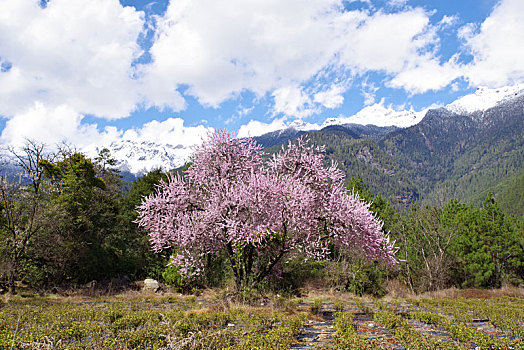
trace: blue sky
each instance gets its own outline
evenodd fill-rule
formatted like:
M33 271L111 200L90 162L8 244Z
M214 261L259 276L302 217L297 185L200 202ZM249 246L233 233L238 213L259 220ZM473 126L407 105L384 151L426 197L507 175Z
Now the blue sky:
M1 0L0 6L0 143L7 145L19 143L29 137L52 145L64 141L84 149L122 139L134 139L176 144L193 144L211 128L226 128L244 135L256 135L296 121L320 125L329 117L349 117L366 108L378 111L423 111L427 108L445 105L481 86L496 87L524 82L524 0L365 0L155 0Z

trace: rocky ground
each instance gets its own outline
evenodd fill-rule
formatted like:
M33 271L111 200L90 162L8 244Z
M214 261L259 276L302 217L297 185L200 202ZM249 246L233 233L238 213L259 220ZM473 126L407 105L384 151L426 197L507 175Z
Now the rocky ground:
M333 301L323 302L321 307L316 314L311 312L314 301L303 301L298 306L299 311L309 312L313 317L307 320L291 349L332 349L335 343L336 335L334 314L338 311L352 314L353 325L358 335L363 338L374 342L376 348L392 350L401 350L407 348L400 344L393 333L383 324L374 319L373 314L381 309L372 301L364 301L344 300L342 310L335 310ZM460 342L455 339L440 325L430 324L411 318L414 312L431 312L427 308L409 303L405 301L395 301L394 303L388 302L381 303L381 307L389 310L398 315L402 315L408 322L410 327L428 339L433 339L443 344L441 348L472 349L487 349L492 347L483 347L473 342ZM468 329L484 332L488 337L512 340L519 340L519 338L510 336L493 326L488 319L474 319L466 323ZM524 349L521 338L520 343L516 346L507 349ZM520 319L520 328L524 333L524 320ZM451 316L444 313L439 314L446 316Z

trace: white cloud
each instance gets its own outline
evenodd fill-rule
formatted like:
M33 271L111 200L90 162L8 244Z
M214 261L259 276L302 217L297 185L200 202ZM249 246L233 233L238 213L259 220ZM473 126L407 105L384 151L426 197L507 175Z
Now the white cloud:
M445 29L451 27L452 27L458 23L459 19L459 17L457 16L452 16L444 15L440 22L438 24L439 29Z
M35 101L40 101L50 108L67 105L79 113L90 114L107 118L115 118L127 116L135 107L139 99L137 81L132 79L133 71L131 64L142 52L136 41L144 25L143 14L132 7L122 7L118 0L53 0L48 3L46 8L41 8L38 0L1 0L0 5L0 57L13 65L8 72L0 72L0 115L11 116L21 113L33 105Z
M148 86L158 84L170 94L176 94L176 89L182 86L188 86L186 93L195 97L204 105L214 107L248 89L260 97L277 89L308 80L328 64L337 45L325 39L332 39L332 30L329 25L331 18L339 12L334 6L340 4L338 0L289 1L267 0L250 1L236 0L218 0L198 1L180 0L171 1L164 17L158 18L157 29L157 39L151 49L153 64L144 67L143 73ZM171 98L168 94L159 97L150 93L149 98L157 104L168 104Z
M106 144L121 136L122 133L113 127L106 127L103 131L99 131L96 124L82 124L83 116L67 105L63 105L49 108L41 103L37 102L32 107L8 120L1 136L2 141L6 144L11 145L22 145L28 139L43 143L51 147L53 147L64 142L79 148L87 147L91 144Z
M390 6L395 7L405 7L407 4L408 0L389 0L388 3Z
M290 87L283 87L274 91L272 95L274 98L275 103L274 108L275 113L281 113L287 116L292 116L302 118L309 116L315 112L311 107L311 101L308 95L304 93L300 87L296 86L292 86Z
M483 22L478 30L475 25L470 24L462 28L459 34L464 39L466 47L474 57L473 62L466 67L466 75L473 86L485 85L492 87L498 87L503 85L522 82L524 78L524 27L522 16L524 12L524 2L520 0L502 0L494 9L488 18Z
M413 67L409 67L404 70L395 76L387 85L396 88L403 88L412 93L423 93L430 90L438 90L444 88L461 75L461 67L452 61L447 62L442 65L437 60L423 60L419 63L415 63Z
M344 44L341 54L341 63L362 72L373 71L383 71L393 74L401 72L406 65L420 57L418 51L439 38L421 36L428 31L429 20L428 16L421 8L398 13L390 14L378 12L373 15L362 17L350 12L344 14L338 24L339 29L344 35Z
M341 86L336 86L336 85L327 90L319 92L314 95L314 102L318 103L322 105L327 108L332 109L336 108L343 104L344 100L343 94L344 90Z
M473 85L497 86L524 80L524 23L520 15L524 10L522 0L503 0L481 25L470 24L458 30L459 36L474 58L470 64L458 64L456 56L446 61L439 57L441 31L457 25L458 17L445 16L433 25L430 20L434 14L423 9L410 7L405 0L390 0L384 7L392 13L377 10L368 0L364 10L345 11L342 0L180 0L170 0L166 13L147 23L143 14L132 7L123 7L118 0L51 0L45 9L39 6L39 0L0 0L0 116L8 118L1 140L19 140L22 135L45 137L51 142L67 139L87 145L89 137L100 142L118 138L124 133L112 127L99 132L95 124L84 124L86 114L108 119L125 117L136 108L156 106L177 111L187 107L186 96L193 96L205 107L217 107L246 91L253 92L257 101L272 98L273 116L284 116L269 123L252 121L240 129L242 133L275 130L292 117L302 119L324 110L342 106L347 88L367 72L380 72L381 84L414 94L441 89L463 75ZM181 119L173 118L157 124L151 123L129 131L125 136L154 140L181 140L189 143L207 129L203 127L185 127ZM143 33L145 25L155 29L155 37L150 52L152 61L133 68L133 62L143 53L137 41ZM364 82L362 87L366 105L375 105L375 86L367 87ZM245 119L252 109L239 110L232 120Z
M161 122L155 120L147 123L141 127L127 130L123 134L122 139L140 142L153 142L161 144L170 144L174 146L180 145L189 146L197 144L201 142L213 128L205 127L202 125L191 127L184 126L184 120L180 118L169 118Z
M200 1L181 0L171 1L164 16L157 18L157 38L151 49L152 63L141 67L150 104L183 109L183 100L179 93L183 89L184 93L195 97L205 106L218 107L222 102L236 97L243 91L250 90L260 97L270 94L275 100L275 112L290 116L306 116L326 108L334 108L340 105L343 91L329 96L325 91L335 91L340 85L336 82L329 82L327 88L320 90L310 89L298 91L296 86L307 86L316 77L329 75L329 72L352 72L383 71L394 77L412 66L425 67L435 60L432 49L438 42L435 29L429 22L429 14L419 8L393 13L358 11L344 11L341 0L295 0L289 1L267 0L246 1L240 0L214 0ZM403 84L398 80L401 88L418 90L427 89L428 82L421 86ZM440 88L438 84L429 87L435 89Z
M109 146L113 142L123 140L129 140L137 142L152 142L162 145L169 144L175 146L181 145L185 147L189 147L201 142L213 128L201 125L193 127L184 126L184 121L179 118L169 118L164 121L151 121L141 126L124 131L112 126L106 127L101 131L95 123L83 123L84 116L80 114L70 107L65 105L49 108L37 101L34 106L8 120L0 138L5 145L12 145L16 147L23 145L27 139L43 143L52 149L63 143L69 144L91 156L96 155L98 149Z
M254 120L250 120L247 125L242 125L239 130L237 134L238 138L250 137L254 137L258 136L274 131L284 129L287 127L285 122L285 118L275 119L270 123L266 123Z
M361 86L361 92L364 97L364 105L367 106L371 105L375 103L375 95L379 88L373 83L368 83L368 79L367 78L362 81Z
M385 82L387 86L404 89L410 93L423 93L429 90L438 90L450 84L460 73L454 57L447 62L441 63L437 56L440 40L437 34L438 27L430 24L429 19L429 14L420 8L416 8L397 13L388 13L378 12L362 20L352 32L345 45L341 55L341 63L351 67L362 73L370 71L382 71L388 74L391 78ZM348 20L343 22L341 28L347 28L349 22L355 25L353 16L349 14ZM371 95L365 92L367 106L374 102ZM445 18L444 22L451 23L452 18Z
M231 115L231 117L227 118L224 122L225 125L228 125L234 122L241 120L247 116L247 115L251 114L255 107L256 106L247 107L243 107L242 105L238 105L236 110L234 114Z

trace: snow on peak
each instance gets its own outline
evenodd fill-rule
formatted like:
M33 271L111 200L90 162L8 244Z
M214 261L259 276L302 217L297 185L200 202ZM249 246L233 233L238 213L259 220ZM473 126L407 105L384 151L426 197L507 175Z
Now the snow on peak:
M292 128L298 131L308 131L319 130L320 126L316 124L311 124L299 119L297 119L287 125L287 128Z
M143 174L155 169L160 168L166 171L183 166L189 159L192 153L192 147L180 145L162 144L150 141L137 141L126 139L121 139L112 142L107 148L109 149L113 158L117 160L117 168L122 171L128 171L134 174ZM98 147L95 152L98 153Z
M364 108L354 115L348 117L330 118L326 119L321 128L332 125L355 124L381 126L379 127L395 126L405 128L416 124L422 120L427 110L416 112L411 108L408 110L399 110L395 109L390 105L386 107L384 104L384 99L381 102Z
M469 114L478 111L483 111L495 106L500 103L507 101L516 97L524 95L524 83L516 85L490 89L485 87L479 87L474 93L462 97L449 104L445 108L455 113L464 113Z
M299 131L308 131L319 130L320 126L316 124L307 123L300 119L297 119L289 123L286 122L285 119L276 119L269 123L265 123L258 121L252 120L247 124L241 126L237 134L239 138L251 137L255 137L263 135L272 132L282 131L287 129L292 128Z

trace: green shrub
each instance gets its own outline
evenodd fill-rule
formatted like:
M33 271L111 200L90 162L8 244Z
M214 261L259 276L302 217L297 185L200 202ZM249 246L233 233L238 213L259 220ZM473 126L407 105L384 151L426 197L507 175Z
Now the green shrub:
M334 346L334 350L353 350L374 349L378 348L378 344L370 340L362 338L356 331L353 325L353 313L337 312L334 314L335 318L335 328L336 330Z
M309 281L320 280L326 278L326 262L322 261L306 260L304 256L299 256L280 266L281 272L278 276L269 277L267 283L270 289L278 291L281 294L297 295L299 290Z
M311 304L311 312L315 314L317 314L319 313L323 303L322 299L316 299L313 302L312 306Z
M186 282L183 276L178 272L179 268L177 267L171 266L167 266L162 273L162 278L165 284L169 285L172 288L176 291L182 291L186 285Z
M344 304L339 300L335 300L334 303L334 310L337 312L342 312L344 309Z
M364 263L362 264L356 264L352 266L353 273L348 283L347 290L351 291L360 296L367 294L377 297L383 297L386 293L382 285L384 281L383 279L382 270L378 265L370 263Z

